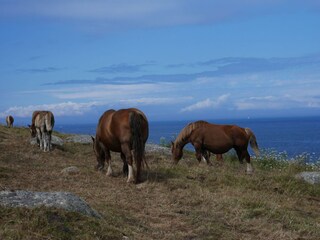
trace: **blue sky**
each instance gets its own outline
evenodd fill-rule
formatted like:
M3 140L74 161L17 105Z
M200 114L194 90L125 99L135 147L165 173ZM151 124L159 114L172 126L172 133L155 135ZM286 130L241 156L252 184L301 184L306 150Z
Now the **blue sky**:
M320 116L320 1L310 0L299 1L295 0L246 1L232 0L201 1L195 0L56 0L0 0L0 118L3 123L6 115L11 114L23 124L31 118L32 110L47 109L53 112L60 123L72 121L94 123L105 110L135 107L142 109L151 121L162 120L184 120L306 116Z

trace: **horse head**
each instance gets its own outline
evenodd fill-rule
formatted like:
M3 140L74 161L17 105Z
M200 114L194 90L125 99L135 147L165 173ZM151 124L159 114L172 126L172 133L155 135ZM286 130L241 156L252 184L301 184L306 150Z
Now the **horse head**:
M183 154L183 148L181 147L177 144L173 142L171 142L171 147L172 159L175 165L176 164L177 164L180 159L182 158Z
M95 138L91 136L93 143L93 150L95 154L95 155L98 163L96 167L95 166L96 170L102 170L104 167L104 161L105 157L104 152L101 148L100 144L99 143Z
M36 137L36 128L34 124L30 125L28 125L30 131L31 137L34 137L32 138Z

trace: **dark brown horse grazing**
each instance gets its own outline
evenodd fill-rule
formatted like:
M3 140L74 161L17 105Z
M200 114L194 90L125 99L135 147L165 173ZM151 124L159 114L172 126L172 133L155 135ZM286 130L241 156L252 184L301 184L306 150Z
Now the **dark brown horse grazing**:
M28 125L30 129L31 134L32 138L37 136L37 142L39 142L40 148L40 149L46 151L44 152L50 151L51 147L51 136L55 122L53 113L50 111L34 111L32 117L32 121L31 125Z
M6 121L7 127L10 127L8 128L13 127L14 118L10 115L6 117Z
M200 162L202 157L205 158L209 152L216 154L224 154L232 148L234 148L237 154L239 160L242 164L245 157L247 164L247 173L252 173L253 170L250 161L250 156L247 149L249 143L257 156L259 153L258 145L254 133L248 128L242 128L235 125L219 125L213 124L203 121L197 121L187 125L180 133L171 147L172 154L172 158L176 164L182 158L183 152L183 147L190 142L194 146L196 153L196 159Z
M145 144L148 138L149 131L148 120L143 112L134 108L130 108L128 109L123 109L116 111L112 109L107 111L100 117L96 131L96 138L92 137L93 141L93 146L95 154L96 155L98 164L96 168L101 171L104 168L105 160L108 164L107 175L112 175L111 160L110 151L116 152L120 152L123 163L123 172L128 175L127 183L134 181L133 167L133 155L135 161L137 170L135 180L137 184L140 180L140 170L144 160Z

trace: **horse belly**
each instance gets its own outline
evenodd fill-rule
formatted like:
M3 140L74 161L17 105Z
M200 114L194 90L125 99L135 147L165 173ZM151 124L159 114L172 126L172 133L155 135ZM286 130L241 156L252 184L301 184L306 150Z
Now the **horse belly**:
M114 152L121 152L121 144L117 139L109 138L111 139L104 138L102 139L101 140L101 141L106 149L107 149Z
M227 152L233 147L232 140L231 142L228 138L224 139L224 138L219 139L213 138L215 139L209 139L203 143L204 147L210 151L211 152L215 154L222 154Z
M223 154L229 151L232 147L226 146L205 146L206 149L215 154Z

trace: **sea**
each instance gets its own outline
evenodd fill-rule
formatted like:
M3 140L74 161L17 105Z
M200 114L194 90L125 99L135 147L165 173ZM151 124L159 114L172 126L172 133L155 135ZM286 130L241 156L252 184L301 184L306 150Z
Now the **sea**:
M259 147L262 151L280 155L288 159L304 158L309 162L320 162L320 116L317 117L276 118L247 119L219 120L206 120L209 122L219 124L235 124L241 127L249 127L255 133ZM149 134L148 143L163 144L170 143L190 121L151 121L149 124ZM95 135L96 123L92 124L57 124L55 126L55 130L63 133L86 134ZM190 144L185 147L191 150L194 150Z

